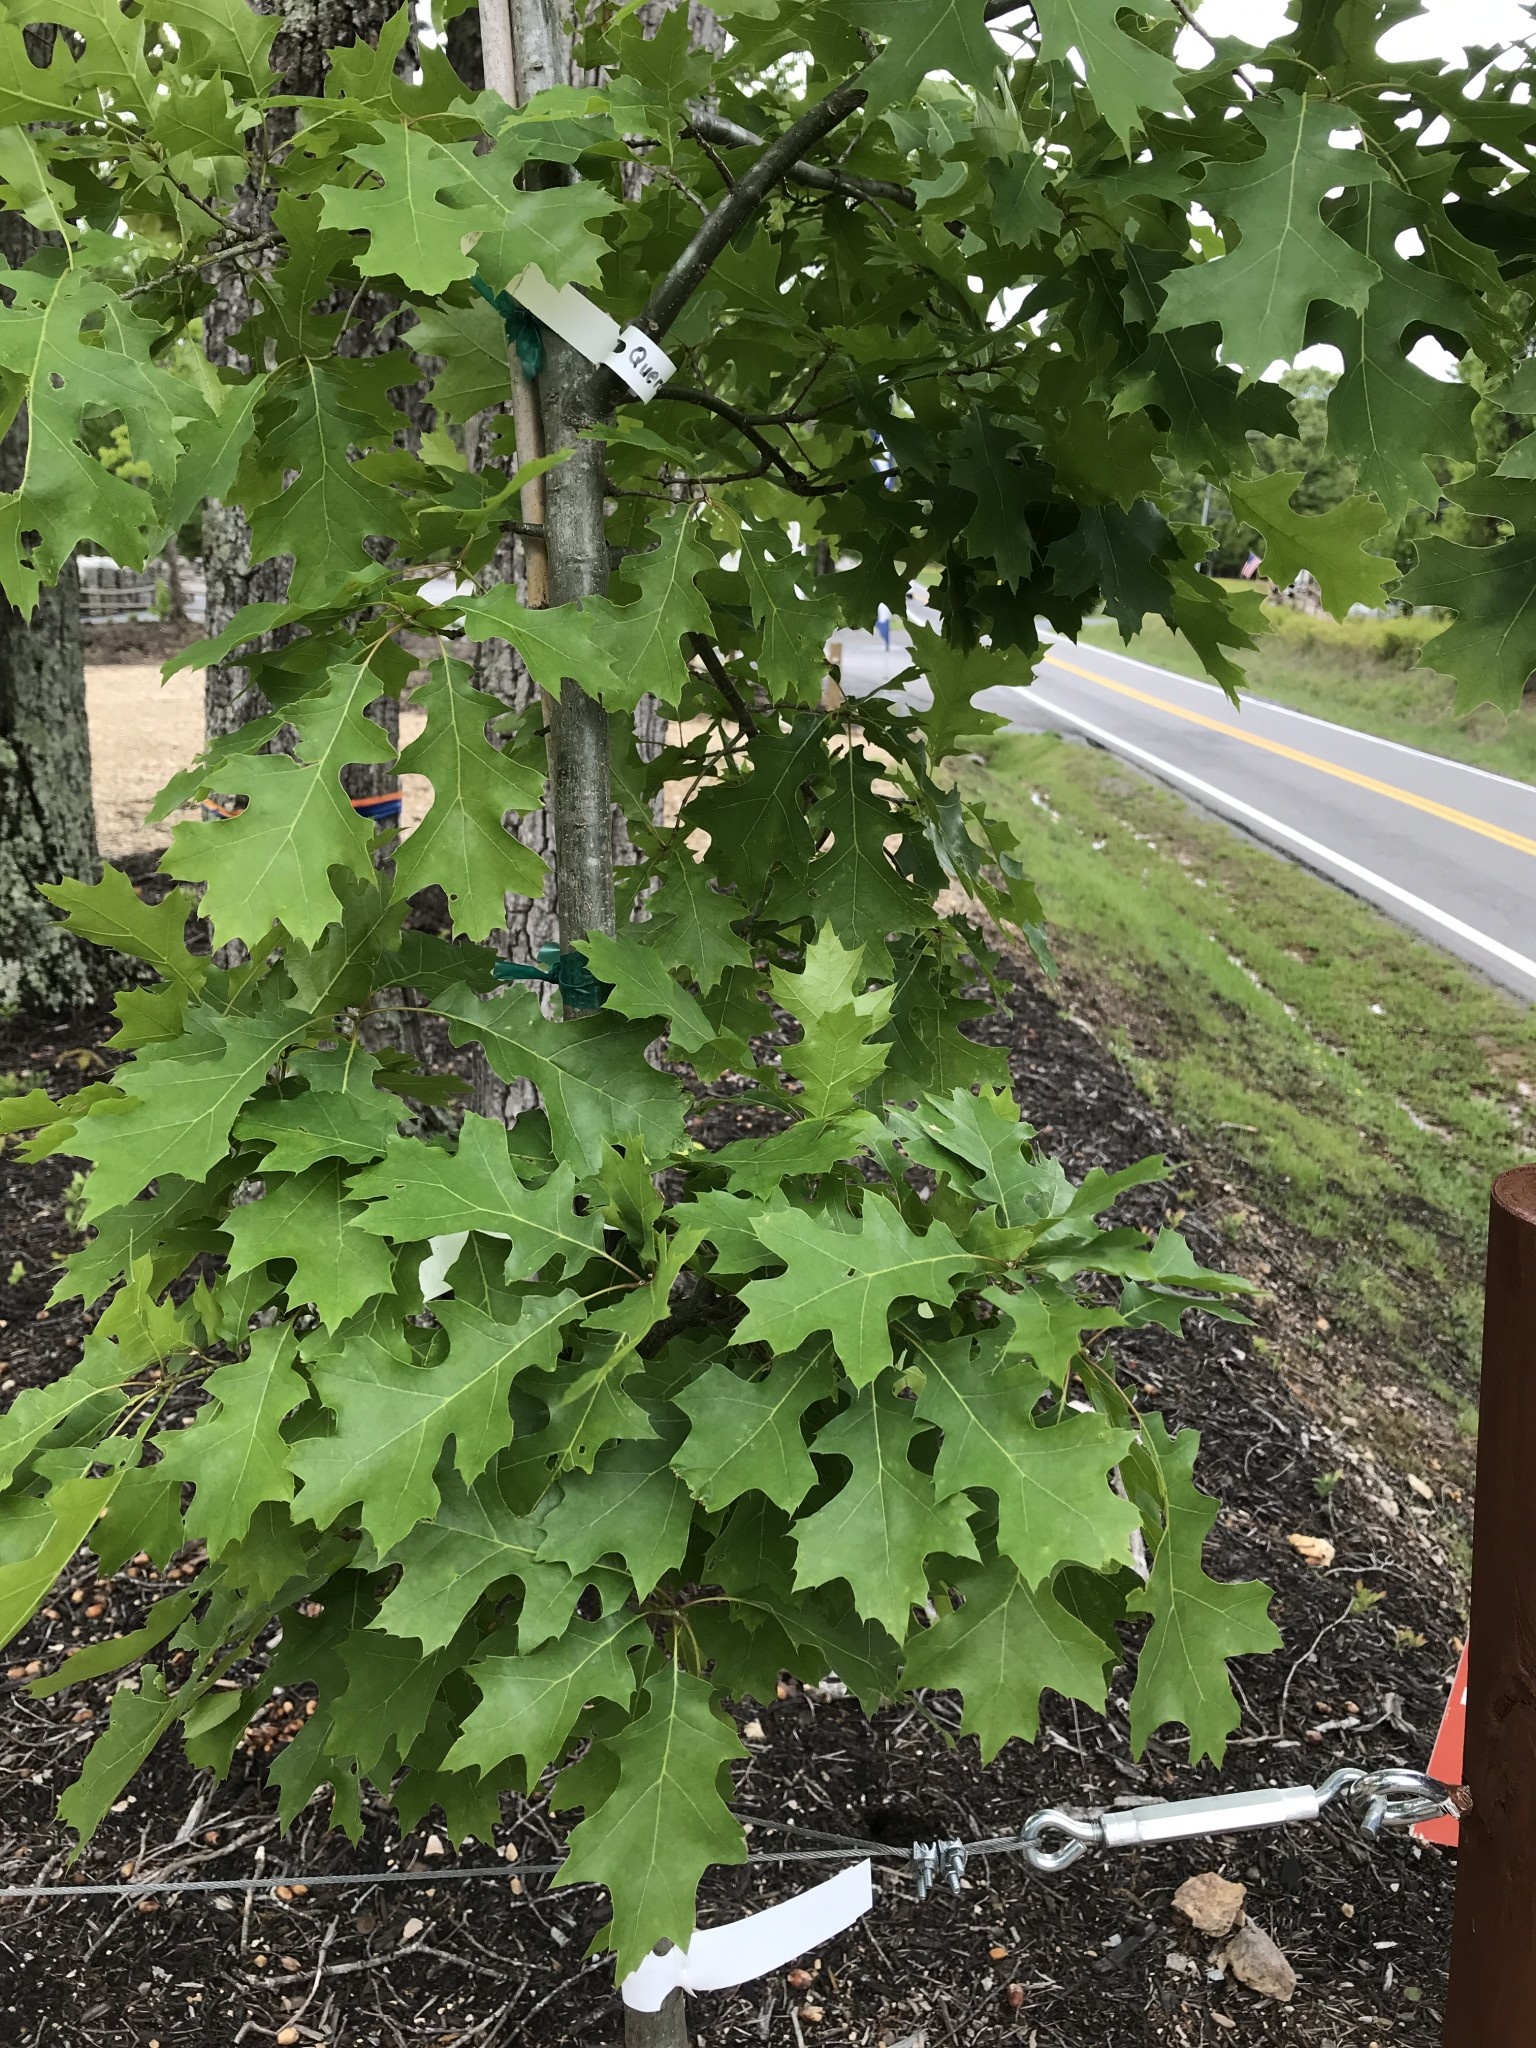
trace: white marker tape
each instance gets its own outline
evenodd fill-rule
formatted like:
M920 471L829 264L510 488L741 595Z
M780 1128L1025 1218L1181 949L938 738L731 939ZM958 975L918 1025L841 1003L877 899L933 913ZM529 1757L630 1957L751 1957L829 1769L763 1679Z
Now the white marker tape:
M624 330L611 354L607 357L608 367L643 401L647 401L674 375L676 367L657 342L637 327L631 326Z
M730 1988L776 1969L846 1929L873 1907L872 1864L864 1860L808 1891L733 1924L697 1932L686 1950L674 1948L649 1956L621 1985L622 2003L635 2011L657 2012L670 1992L679 1986L689 1993Z
M622 340L620 325L570 283L556 291L536 265L531 265L511 281L508 290L513 299L595 365L609 361Z

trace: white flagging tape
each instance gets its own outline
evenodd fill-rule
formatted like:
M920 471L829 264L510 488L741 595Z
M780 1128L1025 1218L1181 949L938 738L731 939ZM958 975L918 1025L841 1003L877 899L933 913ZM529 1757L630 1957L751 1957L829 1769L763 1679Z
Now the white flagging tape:
M674 1948L650 1955L620 1986L623 2004L636 2011L657 2012L673 1989L696 1992L731 1988L776 1969L838 1935L873 1908L872 1864L866 1859L800 1895L730 1925L696 1932L686 1950Z
M675 364L656 341L634 325L624 329L573 285L553 288L537 265L530 265L507 286L512 298L595 365L605 365L644 402L675 374Z
M644 403L675 374L675 365L656 341L633 325L623 331L613 353L607 358L608 366Z
M552 287L537 265L531 265L509 282L509 295L544 325L593 363L605 362L621 342L620 326L574 286Z

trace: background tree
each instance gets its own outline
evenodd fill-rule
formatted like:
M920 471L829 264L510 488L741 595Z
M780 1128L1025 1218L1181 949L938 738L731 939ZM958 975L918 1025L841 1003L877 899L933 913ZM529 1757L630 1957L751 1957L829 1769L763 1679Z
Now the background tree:
M78 572L72 558L27 611L0 597L0 1016L20 1012L47 1016L86 1008L101 999L112 978L104 960L57 923L37 887L70 876L94 877L98 870L81 634ZM29 427L24 405L12 411L0 443L0 492L16 493L24 484ZM12 205L0 217L0 255L9 269L19 267L35 254L43 238L24 212ZM51 50L54 31L49 27L27 31L27 45L42 62Z

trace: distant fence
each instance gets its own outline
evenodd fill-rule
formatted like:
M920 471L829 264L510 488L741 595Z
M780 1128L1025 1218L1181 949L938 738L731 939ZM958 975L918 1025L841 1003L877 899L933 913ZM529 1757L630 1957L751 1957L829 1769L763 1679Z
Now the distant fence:
M179 584L182 608L188 618L202 620L206 609L205 583L200 566L184 559L154 561L144 571L124 568L105 556L78 556L77 565L80 581L82 620L87 624L150 622L171 615L175 609L174 592Z

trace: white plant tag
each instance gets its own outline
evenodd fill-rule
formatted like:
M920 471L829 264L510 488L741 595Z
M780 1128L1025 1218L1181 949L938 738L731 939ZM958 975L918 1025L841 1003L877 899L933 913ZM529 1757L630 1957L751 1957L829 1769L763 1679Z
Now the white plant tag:
M731 1925L697 1932L686 1950L673 1948L661 1954L652 1954L620 1985L623 2004L636 2011L657 2012L674 1987L691 1993L729 1988L769 1973L842 1932L873 1908L872 1865L867 1860L851 1866L820 1885Z
M608 361L622 338L618 323L571 284L557 290L551 286L537 265L530 265L507 286L511 297L595 365Z
M642 401L648 401L675 373L676 366L656 341L637 327L629 326L619 337L614 350L607 358L608 366Z

